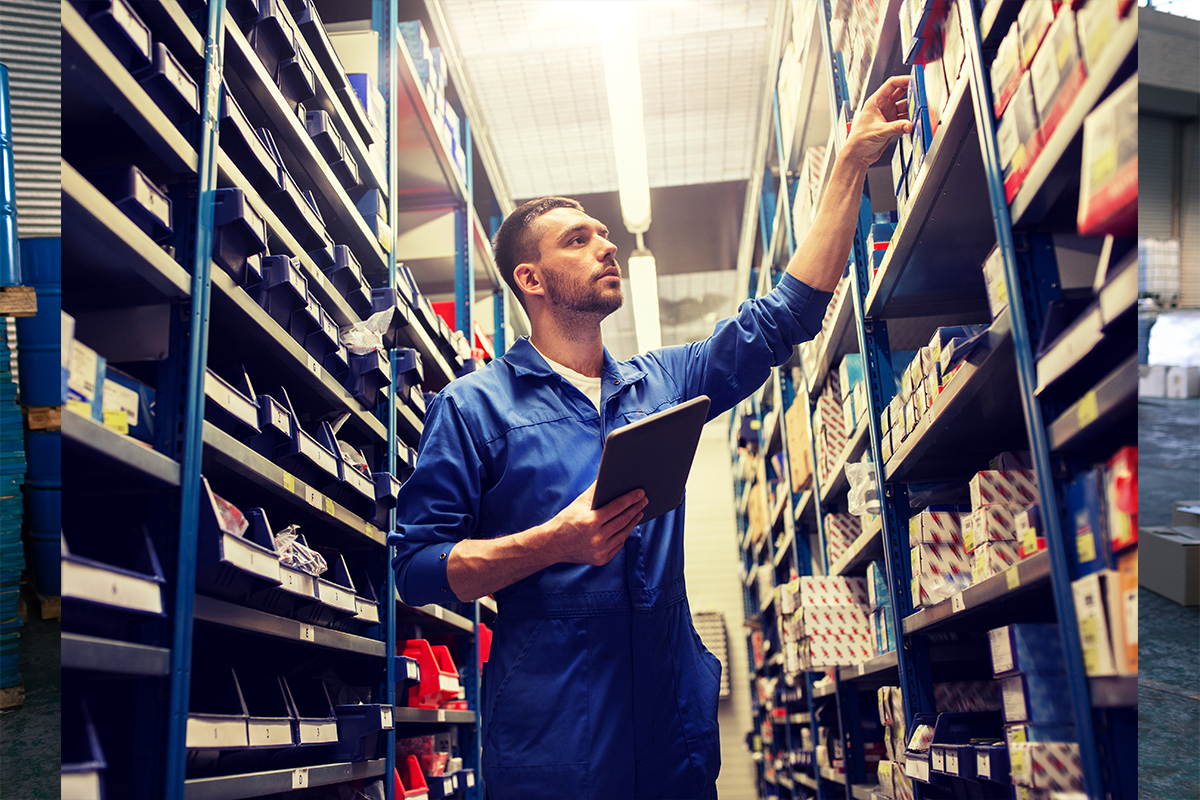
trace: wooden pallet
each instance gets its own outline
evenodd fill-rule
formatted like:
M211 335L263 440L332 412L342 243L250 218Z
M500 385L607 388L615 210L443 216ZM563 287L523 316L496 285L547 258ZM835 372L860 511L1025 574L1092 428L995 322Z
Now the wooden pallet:
M40 607L40 618L44 620L53 619L61 619L61 596L56 595L54 596L44 595L35 591L34 593Z
M34 287L26 286L19 286L15 287L0 287L0 316L11 317L32 317L36 315L37 305L36 295Z
M40 407L25 406L22 408L27 430L61 430L61 406Z
M17 686L3 689L0 689L0 709L6 709L18 707L24 705L25 696L23 680Z

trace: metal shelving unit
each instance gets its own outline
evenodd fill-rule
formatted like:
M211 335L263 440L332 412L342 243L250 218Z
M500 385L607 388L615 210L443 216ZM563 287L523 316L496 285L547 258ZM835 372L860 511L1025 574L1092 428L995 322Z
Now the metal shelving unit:
M915 183L910 179L908 210L873 276L864 244L871 224L871 195L865 192L847 281L835 295L820 342L776 371L766 389L735 409L731 430L737 515L758 741L759 796L869 798L874 788L859 756L847 756L846 772L786 766L796 754L799 727L842 724L845 751L860 752L858 693L886 685L900 686L910 731L913 713L934 711L933 679L989 678L987 649L971 639L976 632L1016 622L1059 622L1089 798L1119 797L1129 793L1137 677L1086 678L1071 594L1075 546L1063 492L1067 481L1130 440L1136 402L1130 319L1136 293L1127 242L1107 242L1100 267L1109 271L1094 303L1039 353L1047 304L1060 296L1052 233L1074 233L1073 185L1078 186L1083 118L1136 70L1136 9L1117 24L1104 51L1010 204L1005 201L985 62L1017 16L1021 0L993 0L980 21L970 0L954 0L965 32L967 54ZM1048 547L934 605L914 609L909 586L908 484L967 480L1005 450L1031 450L1042 495ZM765 737L756 679L783 678L773 657L753 670L760 635L773 648L779 605L758 595L767 574L777 586L796 574L862 575L870 561L883 561L899 647L861 664L829 670L830 679L813 686L820 673L802 673L776 685L775 707L801 694L812 707L774 722L775 737ZM748 202L741 254L755 253L744 288L750 297L771 289L795 248L790 220L806 147L828 144L817 185L822 191L844 132L832 122L849 102L841 55L831 56L830 1L804 7L813 17L793 26L785 13L781 24L807 40L791 44L802 56L791 87L801 93L793 131L778 109L787 105L772 88L774 148L766 148L761 192ZM863 353L869 407L830 469L793 494L788 472L768 481L784 498L782 514L773 506L762 537L750 530L748 516L755 454L774 455L787 440L787 400L806 396L810 437L817 395L843 356ZM886 462L882 458L880 415L895 394L889 353L920 348L939 326L990 323L987 335ZM824 511L845 508L845 464L865 457L882 467L878 488L883 510L833 564L825 559ZM897 23L901 2L891 0L880 7L879 41L856 106L892 74L905 74ZM994 246L1003 257L1009 306L992 322L980 266ZM875 167L887 172L890 149ZM885 196L873 210L894 208Z
M65 489L87 503L64 504L66 534L98 515L88 534L103 539L128 527L145 531L161 575L163 616L126 623L123 611L102 622L69 606L63 640L65 686L94 699L108 763L109 795L197 799L240 798L380 778L385 798L393 800L394 736L458 726L464 765L479 771L478 625L496 619L496 603L409 608L398 601L386 538L395 518L353 511L204 417L206 367L226 376L245 369L260 393L288 390L298 425L307 430L345 415L337 437L368 452L376 470L398 472L397 445L416 447L425 426L419 405L398 402L393 389L375 408L359 400L212 258L214 193L219 188L238 189L264 222L270 254L291 256L311 294L340 328L362 321L276 211L262 175L221 148L223 93L237 102L252 138L256 127L269 131L291 179L312 194L330 242L347 245L373 288L396 287L412 215L439 205L467 225L441 238L451 270L413 258L408 265L422 290L431 295L457 291L461 309L477 298L464 293L479 272L479 297L501 287L472 190L472 175L459 175L421 92L414 62L394 32L401 17L399 0L371 0L369 24L380 34L380 89L388 101L381 162L367 145L368 119L346 82L328 36L319 25L296 25L301 3L262 5L297 33L292 44L313 69L314 96L304 108L324 110L358 169L360 185L382 192L393 234L384 240L369 228L262 59L249 25L216 0L198 9L173 0L149 0L133 5L153 43L165 44L198 94L200 120L177 126L149 86L126 65L120 25L137 34L137 21L85 19L77 4L62 2L64 121L62 169L65 281L64 309L77 319L76 337L153 388L157 431L152 445L70 412L64 421ZM326 755L293 758L286 769L205 772L204 753L186 748L193 684L215 669L291 670L296 655L351 674L375 703L393 708L394 730L381 731L379 749L352 763L319 763ZM276 525L299 523L310 545L348 560L353 574L368 574L381 609L341 628L262 610L196 588L201 509L207 501L200 480L243 511L262 506ZM470 710L397 708L396 641L429 636L452 642ZM134 163L171 202L173 232L157 242L116 202L105 171ZM397 340L422 354L426 391L440 391L465 365L453 346L414 309L402 305ZM463 780L456 796L481 797L478 782ZM127 355L139 346L156 361L132 362ZM132 348L116 342L115 328L140 341ZM474 336L469 311L458 319L459 330ZM468 125L463 140L473 156Z

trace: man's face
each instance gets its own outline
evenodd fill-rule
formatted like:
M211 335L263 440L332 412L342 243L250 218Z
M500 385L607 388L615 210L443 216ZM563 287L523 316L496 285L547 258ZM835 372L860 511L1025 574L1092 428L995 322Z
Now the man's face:
M550 306L571 313L596 314L603 318L623 305L621 286L621 272L615 258L616 248L607 238L609 232L606 226L584 213L572 208L556 208L539 217L533 230L539 237L540 256L538 264L545 287L545 296Z

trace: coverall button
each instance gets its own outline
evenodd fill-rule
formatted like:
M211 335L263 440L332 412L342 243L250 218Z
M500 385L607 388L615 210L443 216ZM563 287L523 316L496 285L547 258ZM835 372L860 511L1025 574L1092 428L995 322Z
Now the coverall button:
M447 588L445 587L441 587L441 592L445 593L447 592Z
M440 560L444 560L446 557L446 552L445 554L444 552L439 554L439 558Z
M620 383L620 381L618 380L614 380L614 385L619 385Z

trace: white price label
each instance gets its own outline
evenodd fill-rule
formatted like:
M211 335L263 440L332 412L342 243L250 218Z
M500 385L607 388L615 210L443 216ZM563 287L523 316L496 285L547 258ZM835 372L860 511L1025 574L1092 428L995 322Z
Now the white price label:
M313 626L305 624L301 624L300 629L300 640L310 642L314 641L314 631Z
M308 788L309 784L308 773L308 768L299 768L292 771L292 789L301 789Z
M326 279L324 273L318 269L313 271L314 277L317 283L322 289L326 289Z
M320 509L323 505L322 500L322 495L311 487L305 486L305 494L307 502L316 508Z
M860 662L857 666L857 673L860 677L865 674L865 662Z
M308 370L320 378L321 373L321 364L314 358L310 356L308 358Z
M961 592L952 596L951 601L952 612L957 613L963 611L965 608L965 601Z
M438 709L437 714L437 722L445 722L446 717L445 716L445 709Z

